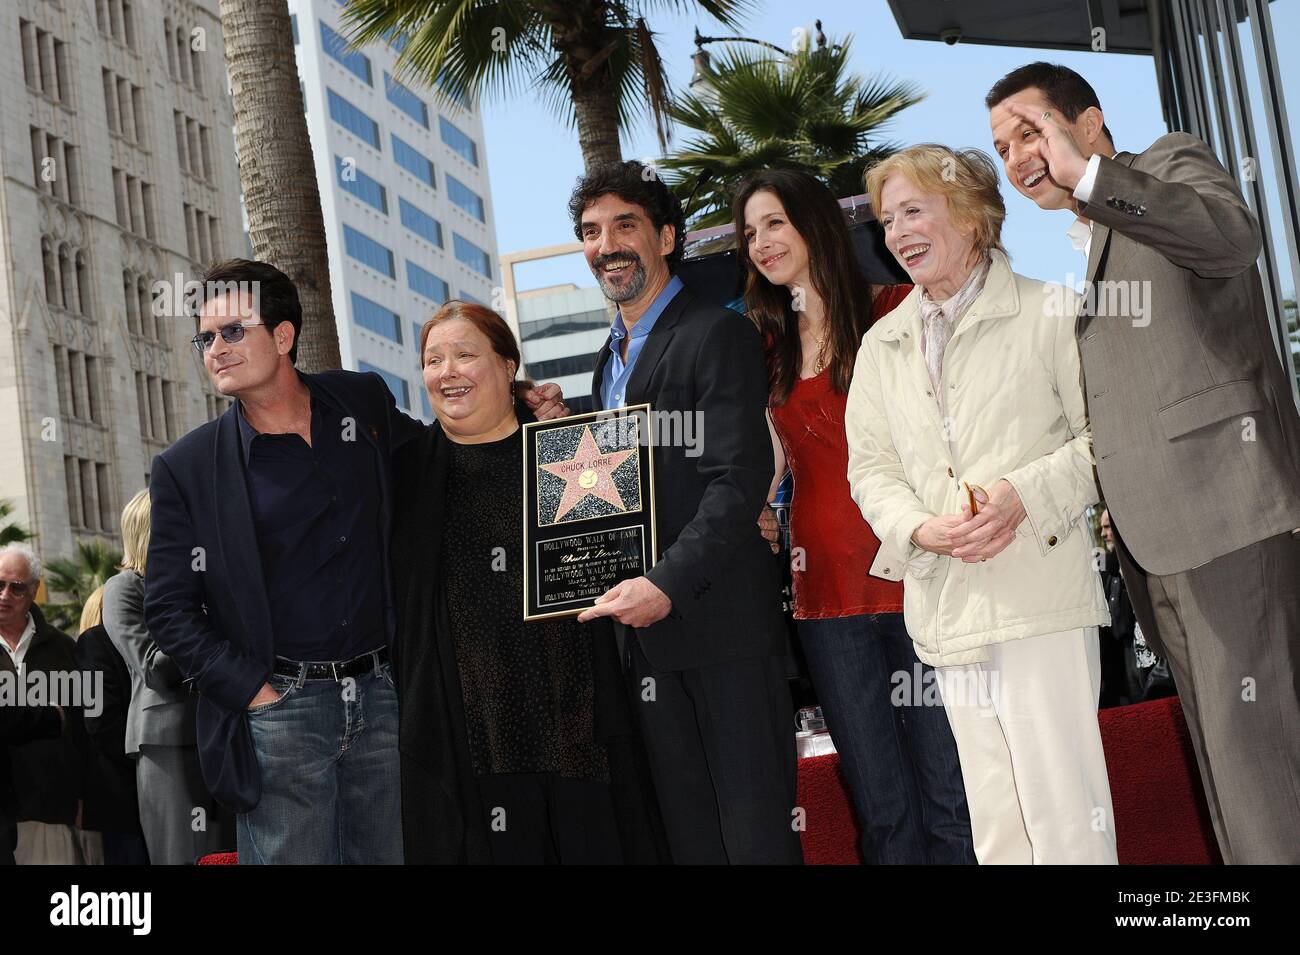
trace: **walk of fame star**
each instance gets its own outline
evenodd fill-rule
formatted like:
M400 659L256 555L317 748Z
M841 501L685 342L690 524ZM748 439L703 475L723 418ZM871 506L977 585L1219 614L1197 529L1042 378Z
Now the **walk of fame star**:
M612 473L630 457L636 453L636 449L601 452L589 426L583 426L582 435L572 459L540 465L540 468L564 480L565 488L553 522L558 523L589 494L600 498L623 512L626 507L612 478Z

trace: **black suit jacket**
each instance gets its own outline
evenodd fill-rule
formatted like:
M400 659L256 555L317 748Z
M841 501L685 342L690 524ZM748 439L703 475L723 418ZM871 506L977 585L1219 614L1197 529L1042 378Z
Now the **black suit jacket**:
M13 852L17 842L17 799L15 791L10 749L37 740L57 739L61 732L61 721L55 706L22 706L0 705L0 865L14 864Z
M98 676L103 680L97 716L83 710L83 722L88 742L83 828L90 831L133 832L139 828L138 798L135 780L135 761L126 754L126 724L132 689L130 671L101 624L85 630L77 639L74 654L78 668L92 680Z
M84 796L86 739L79 706L70 705L76 700L60 699L55 690L54 675L76 671L75 640L46 621L40 606L32 605L30 612L35 624L35 634L24 659L23 674L25 679L36 673L44 673L49 681L50 702L64 705L66 730L58 739L41 738L9 746L8 754L16 800L17 820L71 825L75 821L78 801ZM0 670L16 673L8 654L0 653Z
M669 617L637 632L644 655L657 670L678 670L785 652L785 628L781 612L778 566L756 524L774 473L774 457L765 418L768 396L767 376L759 334L750 321L731 309L707 303L684 288L666 306L643 345L625 393L627 405L649 403L659 422L683 422L674 428L656 427L655 470L658 561L646 576L673 601ZM610 353L608 340L598 356L593 381L594 407L603 408L601 384ZM694 423L694 449L686 441L664 442L672 433L689 435L686 418Z
M22 757L23 751L37 741L56 744L62 732L62 722L55 707L30 707L0 706L0 865L13 865L13 847L18 845L18 794L13 781L21 777L23 787L30 786L29 768ZM46 623L39 607L31 607L32 620L36 620L36 632L27 651L25 668L35 667L31 662L31 654L42 631L49 631L43 642L57 651L72 654L72 639ZM0 654L0 668L15 673L8 654Z
M260 775L246 719L246 708L270 675L274 658L272 624L247 486L235 405L225 415L188 433L154 460L150 483L152 518L145 593L146 625L158 646L175 661L200 694L196 722L200 760L206 785L215 797L237 813L251 810L260 799ZM382 562L386 589L386 628L390 647L396 630L388 561L391 514L391 452L395 446L421 433L425 426L399 412L383 380L374 373L331 371L307 377L357 422L357 434L376 450L380 472L383 542L376 560Z

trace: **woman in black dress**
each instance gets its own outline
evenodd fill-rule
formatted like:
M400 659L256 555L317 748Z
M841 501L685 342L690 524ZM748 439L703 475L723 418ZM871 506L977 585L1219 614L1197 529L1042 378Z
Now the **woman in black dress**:
M609 624L579 624L571 617L524 623L522 616L522 422L533 418L516 394L530 385L514 380L521 360L512 332L501 317L483 306L451 300L424 325L420 342L425 384L438 421L422 438L397 451L393 549L398 620L396 675L401 706L400 737L404 839L407 862L468 863L594 863L651 862L660 860L662 840Z

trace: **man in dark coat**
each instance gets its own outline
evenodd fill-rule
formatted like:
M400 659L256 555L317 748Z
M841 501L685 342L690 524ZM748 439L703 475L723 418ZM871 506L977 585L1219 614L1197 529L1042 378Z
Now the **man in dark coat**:
M10 747L40 740L57 739L62 730L63 720L60 708L53 706L20 706L2 705L0 709L0 866L14 864L14 850L17 844L16 801L10 756Z
M655 423L679 422L677 442L657 441L654 462L658 556L654 568L607 591L579 622L609 615L623 627L625 663L639 700L637 713L675 863L800 863L801 853L795 822L796 755L778 567L756 524L774 473L774 461L766 423L767 375L757 330L744 316L696 298L673 273L684 251L685 225L681 206L652 170L630 162L601 167L578 182L568 207L585 256L607 299L620 306L593 373L593 400L598 410L649 403Z
M0 741L5 745L0 761L0 860L10 862L17 839L17 821L73 826L77 825L83 781L82 755L70 734L62 735L52 704L77 705L81 700L55 700L51 695L61 683L57 676L76 670L73 639L48 623L35 600L41 577L41 562L26 544L10 544L0 550L0 649L0 680L7 684L0 709L5 724ZM29 699L28 687L36 692L33 674L44 674L45 699Z
M302 314L296 288L285 274L265 263L231 259L207 272L197 345L216 388L235 399L227 413L181 438L155 460L151 473L152 522L144 603L148 634L200 691L196 725L203 778L211 794L235 811L240 863L401 863L396 737L397 705L388 657L393 630L393 609L386 556L391 503L388 464L393 443L420 431L420 424L399 414L380 376L339 371L307 376L294 369Z
M294 367L303 312L291 279L268 263L235 259L217 265L205 275L199 333L194 340L216 389L236 400L224 415L186 435L156 459L151 474L152 527L144 594L147 631L198 690L197 733L204 782L215 797L235 811L240 863L393 863L402 861L397 739L398 714L391 659L396 622L388 554L392 512L391 453L425 428L399 411L382 377L343 371L303 374Z

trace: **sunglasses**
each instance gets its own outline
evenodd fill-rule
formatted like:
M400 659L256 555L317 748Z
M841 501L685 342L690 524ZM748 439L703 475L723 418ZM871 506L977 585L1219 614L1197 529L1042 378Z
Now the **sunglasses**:
M262 326L264 322L251 322L243 323L235 322L219 328L219 333L224 341L229 344L236 344L244 339L244 332L246 328ZM197 350L202 354L206 352L215 343L216 333L208 331L196 334L191 340Z
M0 595L7 589L16 597L21 598L25 596L30 592L31 586L30 582L21 582L0 580Z

